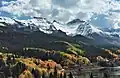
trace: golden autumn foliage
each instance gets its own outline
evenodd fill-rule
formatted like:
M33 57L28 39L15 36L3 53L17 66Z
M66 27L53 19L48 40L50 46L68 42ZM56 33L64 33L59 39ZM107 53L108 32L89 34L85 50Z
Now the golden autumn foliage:
M63 57L68 59L64 60L64 61L66 65L78 63L77 62L84 64L89 64L90 63L89 59L85 58L87 57L77 56L73 54L68 54L63 52L59 53L62 55L60 56L64 56Z
M40 66L43 67L47 68L49 65L50 68L54 68L55 67L57 63L51 60L47 60L49 61L42 61L40 62Z
M114 53L119 54L120 54L120 49L119 49Z
M20 78L34 78L32 74L29 70L25 70L19 77Z
M105 49L105 53L107 53L107 55L111 56L113 58L118 58L118 55L111 51L112 50Z
M76 55L76 53L71 54L64 52L56 51L52 50L52 51L42 49L42 50L40 49L45 55L52 55L50 56L58 55L58 56L60 60L61 61L55 62L56 60L51 59L53 58L48 58L44 60L41 59L36 57L26 57L24 56L14 57L15 61L15 62L12 66L12 62L10 67L14 69L15 72L14 72L17 77L20 78L34 78L34 73L38 73L37 74L39 77L44 76L44 75L48 77L51 74L60 76L64 76L64 71L60 71L64 68L61 67L63 66L61 65L66 66L70 67L68 66L76 64L79 62L83 64L88 64L89 62L89 60L84 57L80 56L81 55ZM10 61L14 59L12 58L14 56L15 55L11 54L8 55L6 52L6 54L2 54L2 56L0 58L4 60L5 62L8 58L8 56L13 59L10 59L8 60ZM56 74L54 73L56 70L53 69L56 68L57 68L57 71ZM19 73L19 77L17 76ZM36 48L37 49L38 51L38 48ZM28 50L30 49L25 49ZM45 50L45 54L44 52ZM58 63L60 63L58 64L57 64Z

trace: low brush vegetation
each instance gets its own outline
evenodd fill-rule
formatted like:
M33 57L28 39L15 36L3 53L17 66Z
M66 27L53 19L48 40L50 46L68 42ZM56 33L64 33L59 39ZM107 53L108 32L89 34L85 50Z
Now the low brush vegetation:
M19 56L12 54L7 54L9 53L3 54L1 52L0 59L0 66L2 70L0 71L4 73L0 73L0 78L3 78L4 75L6 78L10 77L15 78L42 78L40 77L45 78L60 78L62 75L62 78L66 77L66 75L64 74L66 74L61 65L56 63L55 61L49 59L49 60L44 61L40 59L34 58L25 57L21 56L17 57Z
M26 56L30 57L33 56L39 58L43 59L41 60L46 60L51 59L57 62L58 63L62 64L63 66L67 65L65 66L76 64L79 62L77 61L81 59L81 63L84 64L88 64L90 62L87 58L83 57L81 57L83 56L79 54L78 56L77 52L73 53L73 51L71 54L71 50L68 52L59 51L51 50L53 51L38 48L24 48L25 57ZM76 49L74 46L75 49L73 49L75 52ZM79 50L82 52L85 52L81 50ZM32 55L27 55L27 54L31 54ZM65 63L62 62L65 61ZM68 64L65 64L66 63Z
M58 42L64 44L65 44L65 50L60 50L62 51L56 50L49 50L41 48L26 47L21 50L23 51L18 52L14 52L10 53L6 51L8 50L2 50L7 52L0 53L0 65L1 63L0 67L4 66L7 68L3 68L3 74L0 74L0 77L2 78L2 75L7 77L20 78L52 78L67 78L65 70L63 70L65 66L66 67L68 68L76 64L87 65L91 62L85 57L83 57L85 51L81 49L79 45L75 44L71 44L67 42ZM7 73L10 75L6 75L6 71L8 71Z

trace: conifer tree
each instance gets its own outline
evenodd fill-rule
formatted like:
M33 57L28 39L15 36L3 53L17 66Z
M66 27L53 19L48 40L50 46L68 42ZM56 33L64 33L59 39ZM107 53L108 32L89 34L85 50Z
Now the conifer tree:
M57 78L57 67L55 65L54 72L54 78Z
M12 62L11 57L12 56L8 56L6 62L8 66L10 66Z
M67 76L65 72L64 73L64 78L67 78Z
M93 78L93 74L91 72L90 78Z
M60 78L63 78L63 75L61 71L60 76Z
M104 73L104 78L108 78L108 77L107 73Z
M69 78L73 78L73 76L72 72L70 72L69 77Z
M45 78L45 71L43 71L42 78Z
M33 68L31 73L33 74L34 78L39 78L34 68Z
M53 74L54 73L50 72L49 78L54 78Z

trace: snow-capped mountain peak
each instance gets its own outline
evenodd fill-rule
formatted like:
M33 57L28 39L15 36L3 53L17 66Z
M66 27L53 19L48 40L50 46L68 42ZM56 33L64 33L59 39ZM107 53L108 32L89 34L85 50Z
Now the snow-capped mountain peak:
M87 21L88 22L84 21L83 21L79 19L75 19L65 24L65 23L63 24L55 20L52 22L51 22L45 18L41 17L35 17L31 19L25 20L12 19L10 18L4 17L0 17L0 26L5 26L7 27L8 25L8 29L5 31L12 31L25 33L28 32L26 33L37 31L41 31L48 34L59 34L60 37L61 33L60 35L61 32L63 36L64 35L66 34L72 36L78 35L82 35L88 38L90 38L97 41L98 40L99 40L109 43L114 44L120 42L120 38L119 40L120 34L120 28L118 28L100 29L92 25ZM55 32L59 31L58 32L58 33ZM62 33L63 32L65 33Z
M64 32L68 35L74 35L72 36L76 35L80 35L79 34L84 36L88 36L90 34L95 33L99 34L103 33L103 31L92 25L90 25L90 23L79 19L75 19L65 24L63 24L55 20L52 22L51 22L45 18L41 17L33 17L32 19L24 20L13 19L6 17L0 17L0 22L6 22L4 23L12 24L10 25L15 27L13 28L16 28L15 30L17 31L17 27L19 29L24 31L28 31L32 32L33 31L37 31L39 30L45 33L51 34L52 32L56 30L60 30ZM1 23L0 24L1 26Z
M7 17L0 17L0 22L4 22L10 24L14 24L16 22L12 19Z
M45 18L39 17L34 17L33 19L23 20L16 20L22 23L24 25L20 26L23 28L27 27L31 27L30 28L31 31L35 31L39 30L45 33L49 33L48 34L52 33L52 31L56 30L55 26Z
M96 27L91 25L92 31L93 32L97 32L98 33L103 32L103 31Z
M79 19L75 19L67 23L69 25L77 24L86 22L84 21Z
M120 29L119 23L117 23L111 28L116 29Z
M88 36L90 34L95 33L93 32L100 34L102 31L94 26L92 25L89 24L91 23L78 19L74 19L76 20L73 20L67 23L68 27L72 27L71 28L76 30L73 31L75 31L74 35L76 35L80 34L84 36Z

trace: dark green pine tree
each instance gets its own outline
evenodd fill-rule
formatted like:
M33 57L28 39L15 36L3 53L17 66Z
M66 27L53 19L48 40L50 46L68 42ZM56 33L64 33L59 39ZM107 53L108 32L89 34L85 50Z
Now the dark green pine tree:
M13 78L17 78L15 77L19 78L18 77L23 71L27 69L26 65L21 62L18 62L13 68L12 66L12 70L13 74L12 73L13 77Z
M64 78L67 78L67 76L65 72L64 73Z
M54 72L54 78L57 78L57 67L55 65Z
M5 61L2 59L0 59L0 67L5 66Z
M35 69L33 68L31 72L34 77L35 78L39 78L37 73Z
M54 78L54 76L52 72L49 74L49 78Z
M60 74L60 78L63 78L63 76L61 72Z
M12 56L7 56L6 64L9 66L10 66L12 62L11 57Z
M5 67L4 66L3 70L5 77L6 78L13 76L12 75L12 74L11 70L9 66Z
M0 73L0 78L5 78L5 77L4 73Z
M13 57L12 61L12 64L15 64L16 62L15 56L13 54L12 59Z
M50 69L50 65L48 63L47 65L47 71L51 70Z
M91 78L93 78L93 74L91 72L90 77Z
M108 78L108 77L107 73L104 73L104 78Z
M73 78L73 76L72 72L70 72L69 77L69 78Z
M45 78L45 71L43 71L42 78Z

